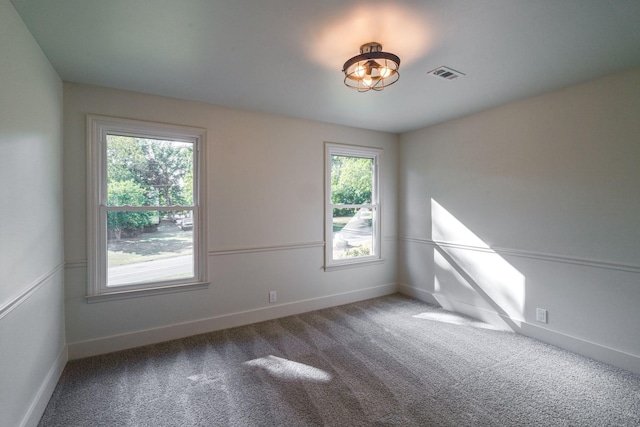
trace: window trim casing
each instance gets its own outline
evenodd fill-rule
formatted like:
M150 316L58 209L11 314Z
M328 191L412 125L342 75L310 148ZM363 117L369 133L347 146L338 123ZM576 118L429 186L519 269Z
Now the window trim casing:
M208 287L206 229L206 129L179 125L95 115L87 115L87 279L87 302L94 302L204 288ZM107 266L106 247L106 216L102 218L101 208L106 202L106 136L110 133L118 133L133 136L189 142L194 144L194 192L193 209L194 227L193 241L194 255L194 277L186 280L178 280L129 285L107 288L106 283Z
M383 149L372 147L329 142L325 142L325 156L324 160L325 172L324 192L325 202L325 222L324 226L325 236L325 244L324 267L325 271L330 271L385 262L382 256L382 193L381 174L383 158ZM375 207L375 218L373 226L373 254L369 256L350 258L338 260L333 259L333 210L334 206L331 202L331 155L369 158L373 159L372 199L370 205Z

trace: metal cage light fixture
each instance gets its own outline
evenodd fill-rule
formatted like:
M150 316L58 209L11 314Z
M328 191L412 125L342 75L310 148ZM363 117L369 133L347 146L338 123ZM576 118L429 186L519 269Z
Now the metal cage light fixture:
M361 54L354 57L345 62L342 70L345 74L344 84L349 87L358 90L358 92L365 92L371 90L379 91L399 80L399 72L400 60L398 56L394 54L382 51L382 44L375 42L371 42L361 46L360 49Z

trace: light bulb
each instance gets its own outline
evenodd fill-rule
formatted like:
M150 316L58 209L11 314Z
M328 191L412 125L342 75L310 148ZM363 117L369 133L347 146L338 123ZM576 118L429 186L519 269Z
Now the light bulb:
M385 66L380 69L380 75L382 78L386 78L390 76L392 74L392 70L389 68Z
M363 79L363 83L368 87L372 87L372 73L373 69L369 63L368 62L365 68L365 74Z
M359 78L361 78L365 76L365 69L362 65L358 65L354 72L355 75Z

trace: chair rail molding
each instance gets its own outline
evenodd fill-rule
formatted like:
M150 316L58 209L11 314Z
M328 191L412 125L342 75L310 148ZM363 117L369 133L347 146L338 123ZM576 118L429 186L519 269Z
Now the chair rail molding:
M549 253L544 253L511 248L491 247L487 248L444 241L439 241L423 238L403 237L399 237L398 240L404 242L434 246L445 248L465 250L488 253L496 253L500 255L541 260L543 261L579 265L604 269L615 270L636 273L640 273L640 266L629 264L619 263L568 256Z
M0 320L7 315L34 294L51 279L54 275L63 270L65 263L61 262L48 272L39 277L22 291L7 300L7 301L0 303Z

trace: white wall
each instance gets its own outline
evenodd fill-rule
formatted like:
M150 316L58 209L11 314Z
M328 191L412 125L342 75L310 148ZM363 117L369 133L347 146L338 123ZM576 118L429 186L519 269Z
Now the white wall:
M640 373L640 191L640 69L636 69L402 135L400 139L399 192L399 277L403 291L451 309L496 322L515 330ZM535 307L548 309L548 324L535 322Z
M0 117L0 211L2 215L0 222L0 415L0 426L34 425L39 420L66 360L64 329L62 211L62 83L45 56L8 0L0 0Z
M396 278L397 135L388 134L315 122L233 110L211 105L75 84L64 84L65 172L65 232L67 333L70 357L79 357L201 332L393 292ZM207 128L208 208L208 244L211 285L210 289L89 304L86 300L86 174L85 125L87 113L193 126ZM384 149L383 193L383 248L384 264L330 272L323 271L323 161L325 141L380 147ZM268 304L268 290L278 290L278 304Z

